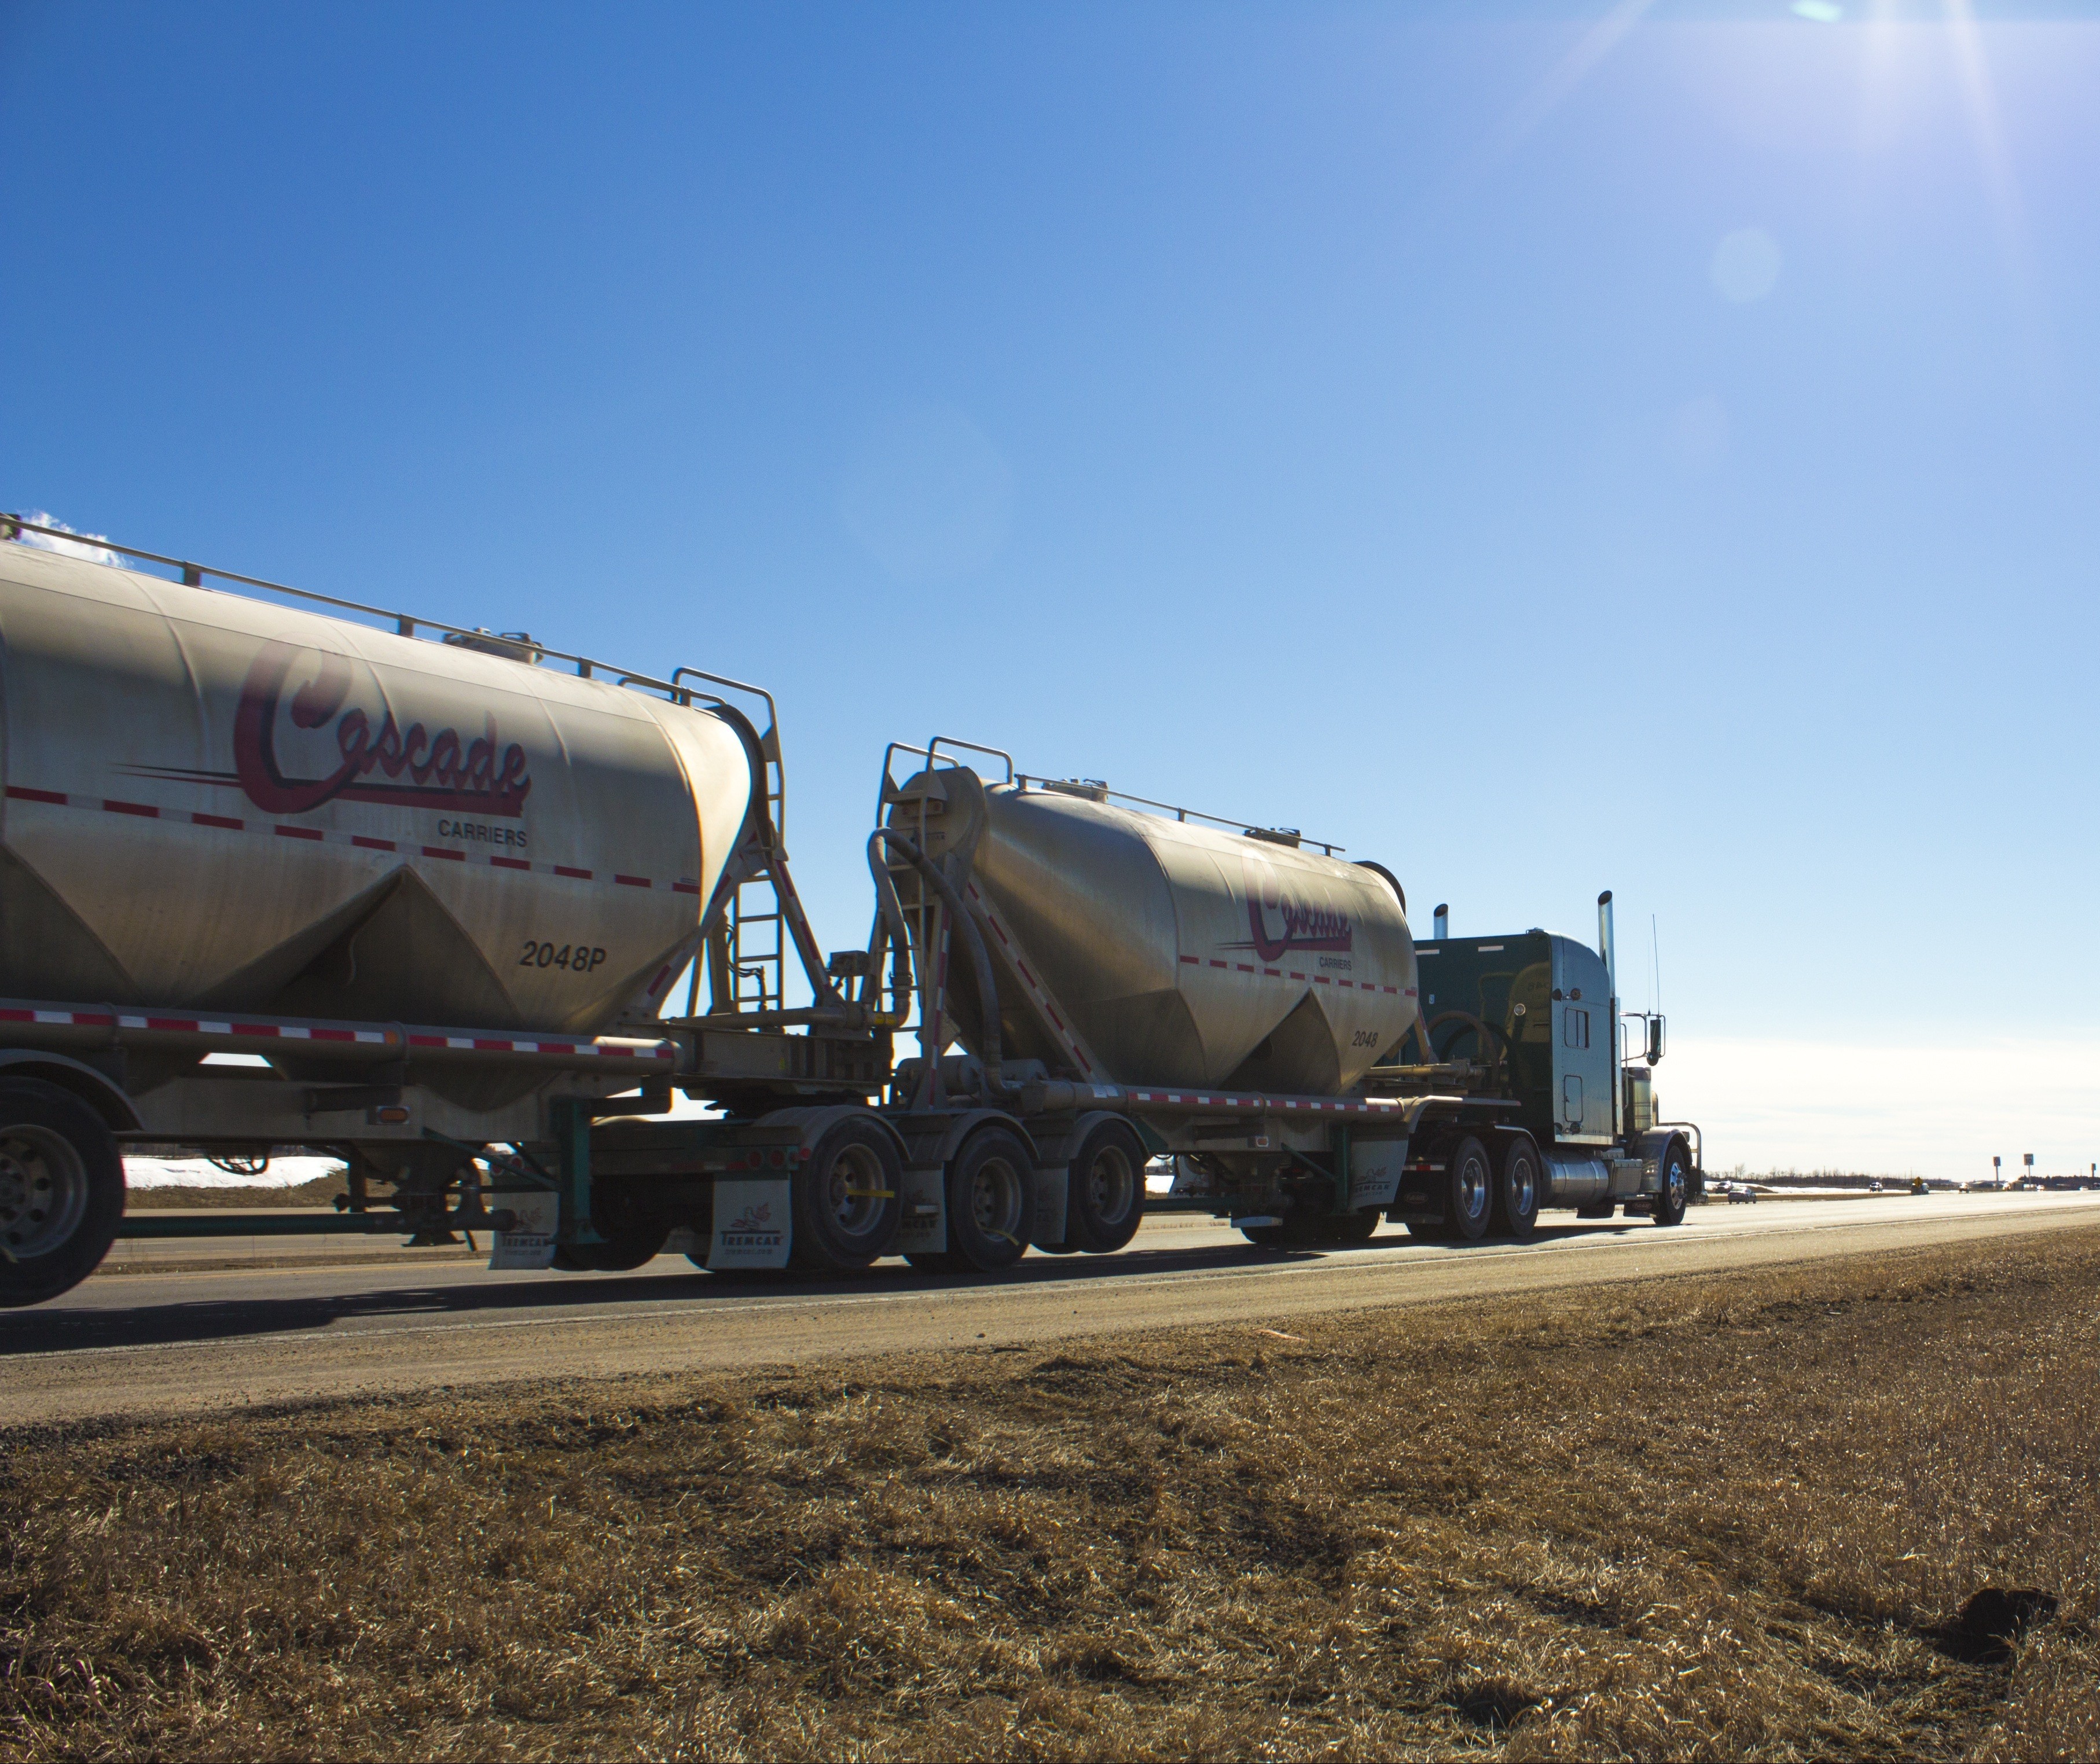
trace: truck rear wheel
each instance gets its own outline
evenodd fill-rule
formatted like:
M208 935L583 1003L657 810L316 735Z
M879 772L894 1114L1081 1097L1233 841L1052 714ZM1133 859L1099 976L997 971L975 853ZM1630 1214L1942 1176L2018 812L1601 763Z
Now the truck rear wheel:
M1686 1213L1690 1184L1690 1160L1688 1149L1682 1139L1672 1139L1668 1144L1661 1162L1660 1192L1652 1198L1652 1215L1657 1225L1674 1226L1681 1224Z
M823 1135L793 1183L793 1228L790 1263L799 1268L841 1272L862 1268L894 1249L901 1215L902 1162L893 1140L871 1120L849 1118L837 1122Z
M1538 1149L1527 1134L1509 1134L1500 1148L1501 1162L1494 1196L1493 1224L1497 1232L1520 1242L1530 1240L1535 1233L1542 1186L1542 1168Z
M93 1110L68 1091L38 1079L0 1081L0 1308L31 1305L58 1296L84 1280L99 1265L113 1241L126 1207L122 1165L110 1129Z
M1467 1134L1454 1142L1448 1155L1446 1178L1446 1224L1449 1237L1458 1241L1476 1241L1485 1236L1492 1218L1495 1171L1486 1149L1479 1138Z
M1025 1253L1031 1207L1034 1159L1025 1143L1010 1129L992 1125L973 1135L951 1162L947 1176L947 1227L951 1253L980 1272L999 1272L1012 1266Z
M1119 1121L1104 1121L1088 1133L1070 1163L1065 1246L1101 1255L1119 1250L1131 1241L1143 1219L1146 1196L1144 1173L1147 1157L1135 1131Z

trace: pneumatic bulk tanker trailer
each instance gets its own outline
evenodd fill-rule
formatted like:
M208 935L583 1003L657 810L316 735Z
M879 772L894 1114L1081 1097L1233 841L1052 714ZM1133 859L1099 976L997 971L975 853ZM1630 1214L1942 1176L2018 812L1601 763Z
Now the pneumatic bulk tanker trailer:
M863 1099L886 1071L887 1039L863 1021L821 1047L783 1035L779 982L740 1012L737 979L801 959L822 1008L838 1003L795 901L778 840L777 741L686 669L667 681L615 673L535 645L386 614L392 629L205 584L208 571L163 558L181 580L10 541L0 551L0 1301L34 1303L90 1272L122 1223L120 1143L170 1143L227 1153L307 1145L345 1156L360 1217L314 1224L444 1233L540 1216L542 1194L560 1201L545 1250L580 1266L620 1259L620 1224L592 1211L588 1140L608 1096L644 1086L664 1105L673 1079L735 1098L756 1119L770 1100ZM699 1166L690 1147L633 1160L629 1177L653 1185L642 1231L695 1224L707 1197L664 1200L666 1180ZM660 1017L667 992L702 947L717 984L706 1030ZM774 888L783 942L765 956L737 944L739 893L756 881ZM10 518L0 538L64 543L51 529ZM368 1205L373 1182L394 1188L390 1210Z
M1140 1171L1150 1155L1175 1157L1176 1210L1211 1211L1262 1245L1339 1245L1364 1241L1387 1217L1437 1237L1529 1237L1542 1206L1573 1206L1599 1217L1620 1202L1674 1224L1699 1184L1696 1127L1657 1122L1645 1069L1616 1074L1607 895L1603 956L1542 933L1462 951L1444 939L1417 950L1400 884L1387 870L1280 831L1113 795L1098 782L1031 779L1012 770L989 783L962 759L968 743L893 747L884 774L885 826L870 844L880 906L869 967L908 949L920 977L920 1060L900 1067L896 1096L914 1126L902 1241L918 1260L996 1268L1030 1241L1050 1250L1114 1248L1128 1241L1147 1202ZM1581 1061L1546 1040L1581 1029ZM899 753L925 762L902 780L891 775ZM1442 1004L1424 1014L1430 986L1443 986ZM1520 975L1496 952L1521 949Z

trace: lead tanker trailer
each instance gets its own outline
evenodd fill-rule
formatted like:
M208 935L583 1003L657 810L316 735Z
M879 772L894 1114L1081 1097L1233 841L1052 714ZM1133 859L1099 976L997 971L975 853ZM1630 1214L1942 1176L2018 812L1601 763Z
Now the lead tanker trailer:
M710 1269L852 1269L900 1250L920 1264L997 1270L1029 1248L1107 1252L1127 1244L1145 1211L1147 1158L1178 1153L1196 1191L1171 1204L1215 1211L1260 1242L1348 1242L1390 1213L1425 1231L1528 1233L1539 1202L1642 1194L1670 1222L1696 1171L1685 1138L1613 1112L1606 1132L1539 1114L1523 1017L1537 986L1444 964L1473 1003L1440 1052L1397 881L1268 831L1113 804L1098 786L979 777L942 742L887 760L869 855L879 905L867 946L825 957L796 897L784 847L778 729L766 693L687 668L659 676L117 547L128 567L0 542L0 1304L34 1303L85 1278L117 1236L380 1231L435 1242L487 1229L504 1265L631 1268L673 1244ZM230 1161L299 1146L342 1157L349 1195L338 1214L126 1219L121 1150L174 1144ZM674 1091L716 1107L712 1118L664 1118ZM915 1018L920 1056L894 1062L893 1034ZM0 540L58 531L7 517ZM786 1002L792 963L811 1003Z

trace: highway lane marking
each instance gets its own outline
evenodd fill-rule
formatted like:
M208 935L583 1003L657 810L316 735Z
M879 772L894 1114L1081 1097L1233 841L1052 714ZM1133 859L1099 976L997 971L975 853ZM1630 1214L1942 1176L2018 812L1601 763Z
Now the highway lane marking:
M5 1356L16 1363L36 1364L78 1357L210 1349L237 1343L380 1340L423 1334L479 1332L532 1327L580 1327L623 1321L648 1321L746 1316L797 1311L812 1313L860 1306L955 1303L992 1292L1014 1290L1058 1294L1072 1291L1147 1290L1200 1281L1221 1282L1251 1276L1269 1277L1369 1271L1383 1261L1388 1267L1440 1266L1541 1257L1591 1243L1596 1250L1667 1250L1671 1244L1769 1241L1891 1224L1888 1219L1852 1219L1745 1230L1674 1233L1661 1243L1643 1236L1568 1239L1546 1245L1498 1246L1478 1251L1425 1255L1396 1262L1377 1249L1356 1251L1312 1262L1118 1276L1101 1275L1016 1288L992 1284L902 1293L869 1293L665 1306L640 1299L618 1301L618 1307L553 1317L540 1316L363 1327L339 1318L317 1328L149 1343L27 1351ZM2036 1207L1995 1217L2038 1220L2072 1210ZM1970 1212L1922 1224L1959 1223L1995 1215Z

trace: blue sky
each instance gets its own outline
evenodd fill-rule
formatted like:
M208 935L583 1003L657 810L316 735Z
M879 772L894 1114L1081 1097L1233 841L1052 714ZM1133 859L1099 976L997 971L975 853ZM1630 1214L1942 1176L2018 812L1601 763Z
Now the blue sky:
M1618 893L1629 1001L1647 1003L1652 914L1674 1035L1665 1098L1708 1117L1718 1159L1969 1172L1994 1149L2068 1167L2099 1156L2093 561L2100 553L2100 27L2074 11L1859 7L1821 24L1784 5L966 8L87 7L0 3L0 165L10 218L0 295L0 501L135 544L666 670L680 661L769 683L782 699L797 873L827 945L858 942L869 905L859 852L883 743L948 732L1010 747L1025 766L1316 832L1395 869L1418 911L1448 898L1460 933L1540 924L1590 936L1597 889ZM1787 1106L1804 1063L1835 1102ZM1982 1101L1943 1112L1988 1065Z

